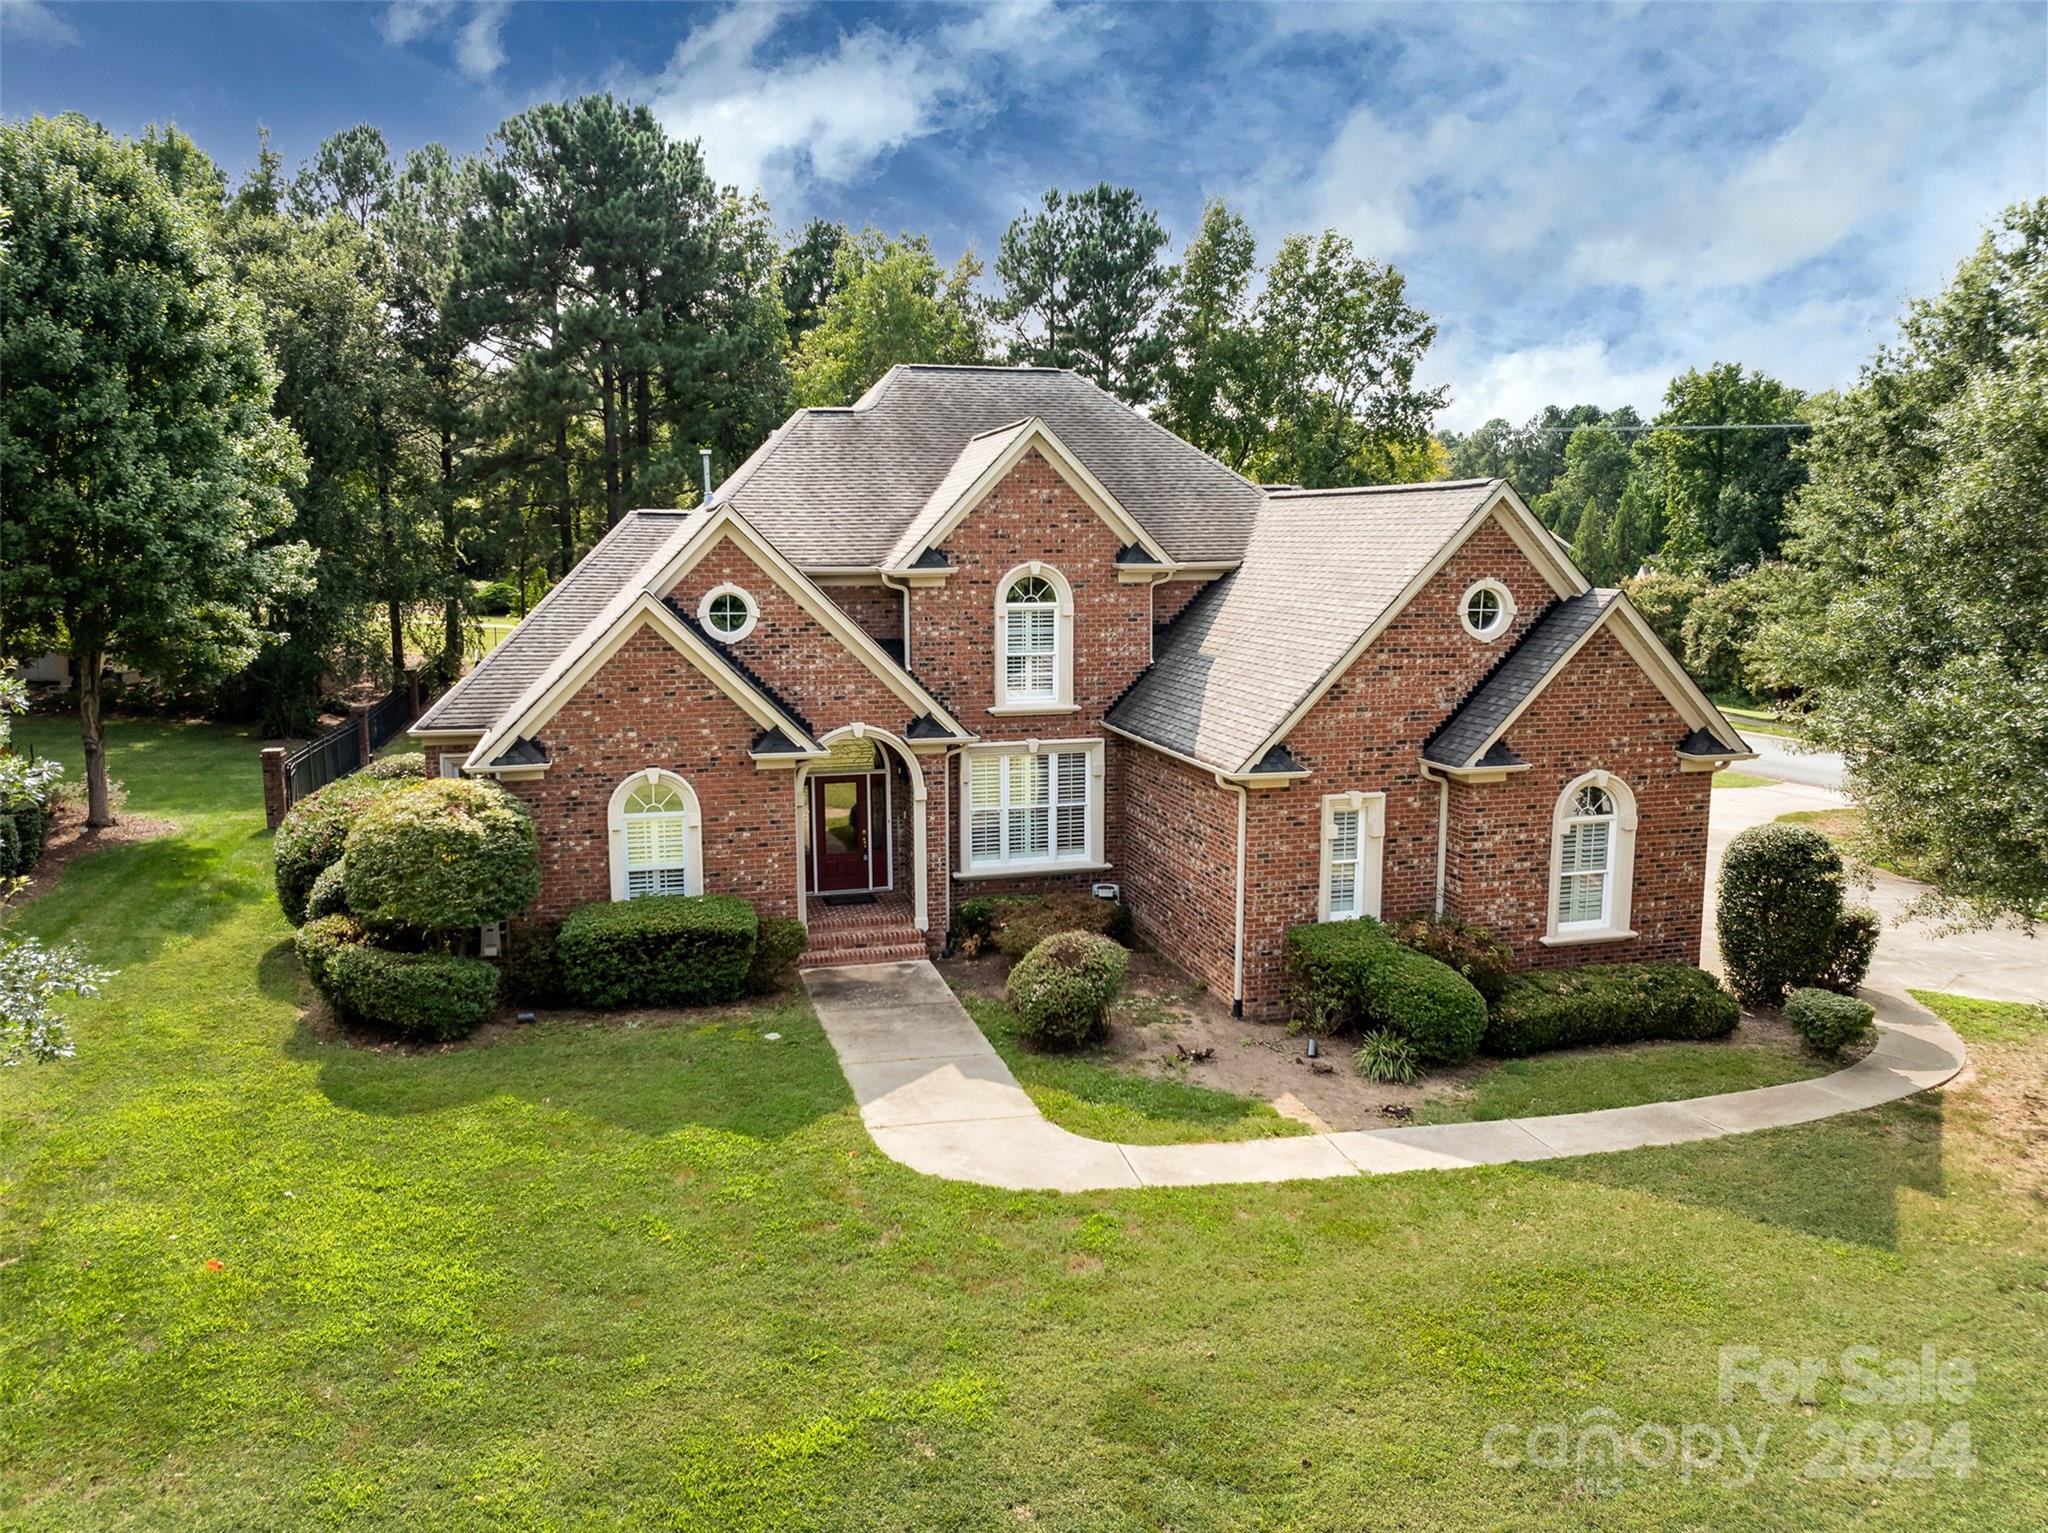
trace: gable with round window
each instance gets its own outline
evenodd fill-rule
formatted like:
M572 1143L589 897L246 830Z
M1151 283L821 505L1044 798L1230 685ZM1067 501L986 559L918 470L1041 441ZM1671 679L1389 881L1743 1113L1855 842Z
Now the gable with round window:
M1469 586L1459 600L1459 618L1466 632L1475 638L1489 643L1505 634L1512 625L1517 610L1513 595L1503 583L1494 579L1483 579Z
M758 620L758 608L753 598L740 587L727 583L715 587L706 593L699 603L698 616L700 623L712 637L724 643L733 643L745 638L752 632Z

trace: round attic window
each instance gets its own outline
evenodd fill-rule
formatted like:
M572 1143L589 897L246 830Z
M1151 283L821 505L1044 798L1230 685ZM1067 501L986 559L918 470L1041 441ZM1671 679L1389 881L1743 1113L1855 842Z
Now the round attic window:
M717 586L706 593L699 605L699 620L713 637L725 643L735 642L746 637L754 629L758 615L753 599L743 590L731 584Z
M1462 624L1469 634L1483 641L1491 641L1507 631L1514 618L1516 609L1512 595L1500 581L1488 579L1474 583L1460 599L1459 613Z

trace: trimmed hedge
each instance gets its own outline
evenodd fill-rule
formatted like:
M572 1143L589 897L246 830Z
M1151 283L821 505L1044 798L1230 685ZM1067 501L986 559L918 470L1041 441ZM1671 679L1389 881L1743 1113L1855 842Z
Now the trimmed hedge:
M374 759L361 769L363 774L372 779L388 781L407 780L424 780L427 776L424 752L410 752Z
M307 898L318 875L341 858L348 834L369 806L406 785L406 780L380 779L359 771L329 784L296 803L278 827L273 848L274 880L279 904L288 921L297 926L305 923Z
M508 919L526 910L539 894L538 840L527 807L495 783L464 779L404 781L365 809L345 839L348 907L367 924L430 931L461 930Z
M758 920L752 903L734 896L670 895L584 905L564 919L556 945L566 993L574 1002L593 1007L686 1005L730 1001L744 994L757 942Z
M497 1006L500 980L497 968L484 960L449 954L396 952L364 944L343 944L326 958L324 968L330 998L349 1016L402 1033L445 1041L466 1035L488 1019Z
M566 994L557 950L559 922L517 922L508 932L501 966L507 999L532 1006L553 1005L561 1002Z
M1875 1009L1859 999L1819 987L1806 987L1794 991L1785 1003L1783 1017L1816 1053L1833 1054L1868 1035L1872 1027Z
M1020 1035L1029 1043L1040 1048L1072 1048L1095 1042L1106 1032L1107 1011L1128 972L1129 954L1110 937L1088 931L1070 931L1047 936L1014 965L1007 979L1006 997L1019 1022Z
M316 991L332 1002L329 962L343 947L362 944L368 936L360 924L346 915L331 915L308 920L294 933L294 945L299 958Z
M1486 927L1448 915L1420 913L1405 918L1389 928L1391 935L1404 946L1432 957L1467 978L1491 1007L1513 974L1513 950Z
M1290 929L1285 944L1290 999L1296 1028L1322 1034L1374 1028L1391 1030L1409 1041L1424 1060L1455 1065L1470 1058L1485 1033L1488 1007L1471 981L1435 959L1397 943L1376 920L1361 918L1350 921L1302 925Z
M1121 902L1099 899L1091 894L1073 892L1043 895L988 896L962 901L955 930L964 939L963 947L970 955L991 948L1014 960L1024 956L1050 936L1074 930L1104 935L1127 947L1132 931L1128 909Z
M349 913L346 891L346 862L345 857L323 870L315 880L306 902L306 918L310 921L333 915Z
M1724 855L1720 878L1717 931L1723 963L1736 996L1748 1007L1780 1005L1789 990L1814 984L1834 960L1836 927L1843 911L1843 862L1829 838L1808 827L1772 823L1749 828L1732 839Z
M1659 1039L1708 1039L1727 1036L1739 1022L1739 1009L1733 997L1707 972L1675 962L1581 966L1522 974L1509 982L1486 1027L1484 1042L1487 1052L1507 1057L1557 1048Z
M44 805L32 799L22 798L0 809L0 822L12 826L13 842L11 854L0 852L0 876L28 873L41 856L46 838L48 814Z
M759 919L755 947L747 978L747 989L750 994L765 995L781 989L789 982L795 963L808 947L808 930L802 923L792 919L769 917Z
M25 870L27 865L23 860L20 836L16 823L10 815L0 814L0 877L12 876Z
M1835 927L1827 965L1818 978L1819 987L1845 995L1853 995L1867 974L1883 927L1878 912L1867 906L1846 907Z

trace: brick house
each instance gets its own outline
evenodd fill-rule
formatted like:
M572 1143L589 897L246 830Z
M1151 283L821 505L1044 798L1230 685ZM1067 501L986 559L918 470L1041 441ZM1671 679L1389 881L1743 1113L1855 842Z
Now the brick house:
M1281 1013L1283 936L1297 922L1442 909L1493 927L1527 964L1698 958L1711 772L1750 753L1619 592L1593 589L1504 480L1316 492L1255 486L1070 372L1048 369L897 367L852 408L800 410L698 509L633 511L414 730L436 772L494 777L533 807L543 846L542 916L647 892L730 892L811 926L814 958L911 956L942 946L957 902L976 893L1118 888L1141 932L1250 1016Z

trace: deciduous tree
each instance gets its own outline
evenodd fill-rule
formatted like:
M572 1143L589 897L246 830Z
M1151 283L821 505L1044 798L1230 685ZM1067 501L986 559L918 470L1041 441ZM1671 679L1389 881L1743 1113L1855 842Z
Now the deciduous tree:
M892 366L902 363L970 363L984 360L985 340L972 295L972 283L981 270L970 251L949 272L941 268L922 235L890 240L871 228L841 244L835 269L834 288L816 325L801 338L792 363L793 397L798 405L849 405Z

